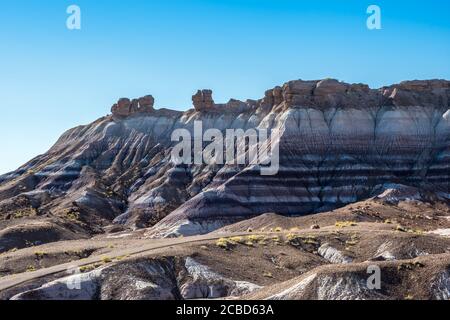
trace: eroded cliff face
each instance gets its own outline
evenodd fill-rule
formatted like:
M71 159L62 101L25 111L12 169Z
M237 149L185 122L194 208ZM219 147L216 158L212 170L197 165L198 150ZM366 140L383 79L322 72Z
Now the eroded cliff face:
M0 216L2 225L20 224L21 219L50 219L54 223L67 225L81 233L103 232L114 220L115 228L122 226L134 228L153 227L148 234L152 236L190 235L207 232L238 220L269 212L291 215L304 215L336 208L371 196L379 185L394 183L418 187L424 193L432 192L435 197L449 200L450 126L450 82L441 80L411 81L375 90L361 84L347 84L327 79L320 81L292 81L268 91L262 99L245 101L231 100L226 104L215 104L209 90L199 91L193 98L194 108L186 112L153 109L154 98L150 96L134 100L122 99L112 107L113 115L102 118L89 125L71 129L45 154L37 157L16 171L0 177ZM170 158L174 143L169 140L174 129L183 128L193 133L194 121L202 121L203 129L266 129L279 131L280 167L277 175L261 176L257 166L187 165L173 165Z

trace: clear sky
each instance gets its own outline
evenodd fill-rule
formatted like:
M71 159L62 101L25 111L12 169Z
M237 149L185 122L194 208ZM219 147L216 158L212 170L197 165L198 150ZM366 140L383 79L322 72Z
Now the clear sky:
M38 154L45 152L65 130L77 125L88 123L108 113L113 102L120 97L137 97L152 93L156 99L156 106L184 110L190 107L192 94L199 88L213 88L216 102L226 102L230 97L242 99L261 97L266 89L293 79L314 79L332 77L348 82L362 82L377 87L408 79L441 78L450 79L450 1L442 0L415 1L411 0L337 0L333 1L269 0L108 0L1 0L0 5L0 101L1 105L0 174L14 169ZM367 6L377 4L382 10L382 30L367 30ZM75 4L81 8L81 30L71 31L66 28L67 6Z

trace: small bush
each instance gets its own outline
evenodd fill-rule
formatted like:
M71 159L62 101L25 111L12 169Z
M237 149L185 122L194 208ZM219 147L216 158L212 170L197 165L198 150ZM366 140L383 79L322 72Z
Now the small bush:
M413 229L408 231L417 235L423 235L425 232L423 230L419 229Z
M229 238L229 242L230 241L237 244L242 243L244 242L244 238L239 236L235 236L237 237L233 237Z
M125 259L127 257L125 256L119 256L114 259L117 261L121 261Z
M249 235L251 236L247 236L247 240L251 242L258 242L266 239L266 237L261 235Z
M400 232L404 232L411 233L418 235L423 235L425 232L423 230L419 229L411 229L404 227L400 225L398 225L395 230Z
M24 208L17 211L13 213L13 219L19 219L32 216L36 216L38 213L38 211L34 208L30 207L28 208Z
M313 237L306 237L308 238L304 238L303 241L306 244L317 245L319 244L317 240Z
M228 250L230 249L232 244L231 244L229 240L225 238L221 238L216 241L216 246L217 246L223 249Z
M26 272L32 272L36 271L36 268L35 267L30 265L30 267L29 265L26 269Z
M350 221L337 221L335 224L335 226L339 228L354 227L358 225L356 222Z
M286 238L288 242L295 241L295 240L299 239L299 236L295 234L291 233L289 233L286 237Z
M80 272L83 273L91 271L95 269L94 265L89 265L85 266L81 266L79 269Z
M271 240L276 244L280 244L281 242L281 238L278 236L273 236Z
M108 257L104 257L101 259L104 264L111 263L112 261L112 259Z
M319 243L314 236L301 236L294 234L290 233L292 234L288 234L286 238L287 240L286 242L291 245L296 246L298 246L302 244L318 245Z
M69 220L74 221L78 221L79 219L79 213L74 211L67 211L66 214L66 216Z
M37 259L41 259L45 257L47 254L46 252L41 251L38 251L34 252L34 253Z

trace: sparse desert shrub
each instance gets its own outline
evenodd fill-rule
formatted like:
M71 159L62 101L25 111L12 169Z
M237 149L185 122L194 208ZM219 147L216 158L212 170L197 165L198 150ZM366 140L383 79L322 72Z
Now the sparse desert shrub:
M89 265L85 266L81 266L79 269L80 272L83 273L91 271L95 269L94 265Z
M111 263L112 261L113 260L109 257L102 257L102 263L107 264L107 263Z
M26 268L26 272L32 272L36 271L36 268L33 266L31 265Z
M216 241L216 246L217 246L223 249L228 250L231 248L232 244L228 239L225 238L221 238Z
M79 215L81 214L75 210L71 209L67 209L63 211L63 213L69 220L74 221L78 221L79 219Z
M301 236L294 234L291 233L286 236L286 242L291 245L295 246L299 246L302 244L307 244L317 246L319 243L315 237L311 235L307 236Z
M415 262L413 263L409 262L407 263L403 263L399 264L397 268L399 272L400 271L410 271L415 269L416 268L422 268L426 266L423 263L419 262Z
M127 257L125 256L119 256L114 259L117 261L121 261L125 259Z
M423 230L419 229L411 229L404 227L400 225L398 225L395 230L400 232L404 232L411 233L418 235L423 235L425 232Z
M265 238L267 237L260 235L249 235L251 236L247 236L247 240L253 242L259 242L259 241L267 239Z
M292 241L298 239L299 237L298 235L291 233L289 233L286 237L287 241Z
M309 236L307 237L302 239L305 244L317 245L319 244L317 240L313 236Z
M358 225L356 222L352 221L337 221L335 224L335 226L339 228L354 227Z
M407 229L400 225L397 225L396 229L394 230L401 232L407 232Z
M347 240L346 243L347 246L354 246L358 244L358 241L356 240Z
M244 238L239 236L235 236L237 237L233 237L229 238L229 242L230 241L237 244L242 243L244 242Z
M13 219L19 219L28 217L32 216L36 216L38 212L35 208L29 207L30 208L25 208L18 210L13 213Z
M414 229L407 231L418 235L423 235L425 232L423 230L419 229Z
M46 252L42 251L38 251L34 252L34 253L37 259L41 259L45 257L47 254Z
M276 244L281 244L281 238L279 236L275 236L270 239Z
M358 244L360 239L359 238L358 234L353 234L352 236L351 234L351 239L346 241L346 245L349 246L354 246Z
M281 232L282 232L283 229L280 227L276 227L274 231L278 233Z

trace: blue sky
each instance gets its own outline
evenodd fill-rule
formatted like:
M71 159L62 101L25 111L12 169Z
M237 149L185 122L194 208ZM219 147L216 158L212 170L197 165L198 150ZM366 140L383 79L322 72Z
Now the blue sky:
M331 77L348 82L364 82L375 88L407 79L450 78L450 2L442 0L413 1L365 0L306 1L296 0L131 0L127 1L101 0L2 0L0 4L0 97L1 105L0 174L12 170L38 154L45 152L65 130L77 125L88 123L108 113L112 103L120 97L137 97L152 93L156 99L156 106L184 110L190 107L191 96L198 88L212 88L216 102L226 102L230 97L242 99L261 97L266 89L293 79L315 79ZM79 5L82 13L82 30L72 32L66 28L66 8L72 4ZM369 31L366 27L366 8L373 3L382 9L382 30Z

